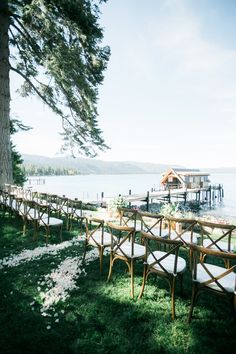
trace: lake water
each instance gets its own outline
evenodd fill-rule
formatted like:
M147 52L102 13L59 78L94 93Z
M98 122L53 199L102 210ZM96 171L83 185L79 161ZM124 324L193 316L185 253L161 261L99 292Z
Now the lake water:
M161 177L161 174L137 174L127 175L123 174L121 175L88 175L66 176L57 176L41 177L41 180L45 180L45 184L36 184L36 177L32 177L32 181L30 185L34 191L47 192L60 195L65 195L70 198L77 198L86 201L94 201L101 200L101 194L103 191L105 197L114 197L120 195L128 195L131 189L132 194L145 193L153 188L158 190ZM236 218L236 190L234 183L236 180L236 173L220 173L216 174L211 174L210 179L212 184L223 184L224 190L224 199L222 204L210 212L213 214L219 216L226 216ZM29 187L29 182L27 182L25 186Z

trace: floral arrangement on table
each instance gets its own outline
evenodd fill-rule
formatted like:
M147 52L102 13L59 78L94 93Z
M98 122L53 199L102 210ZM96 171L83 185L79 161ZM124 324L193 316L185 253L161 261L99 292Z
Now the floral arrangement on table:
M168 216L176 218L179 218L184 219L182 218L189 219L196 219L196 214L188 210L183 210L179 204L177 203L169 203L163 205L160 210L160 214L161 214L168 217ZM173 222L172 228L174 229L177 227L179 227L178 223ZM167 228L169 224L164 221L163 224L163 228Z
M108 205L108 213L113 215L117 213L117 208L122 207L128 207L129 203L128 202L124 197L120 196L113 198L109 200Z
M180 211L179 204L177 203L168 203L163 205L160 210L160 214L164 215L165 216L172 216L178 218L178 217L182 217L182 212Z

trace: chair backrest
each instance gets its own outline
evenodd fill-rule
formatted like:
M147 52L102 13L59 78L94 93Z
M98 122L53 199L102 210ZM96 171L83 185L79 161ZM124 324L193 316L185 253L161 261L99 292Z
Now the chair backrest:
M25 215L25 209L24 202L25 200L21 197L16 197L16 213L17 211L18 215L23 216Z
M193 243L193 240L194 228L197 223L197 220L193 219L185 218L178 218L170 216L165 216L165 220L168 224L168 233L169 237L173 240L182 241L183 245L188 246L189 243Z
M72 214L74 218L81 218L82 216L82 201L77 199L70 199L68 204Z
M151 256L153 261L149 266L150 268L154 268L158 267L162 273L169 277L170 272L166 265L169 265L169 262L165 263L165 259L170 256L170 253L174 255L172 274L177 275L177 267L179 252L179 248L184 244L178 240L172 240L166 239L162 237L157 236L153 236L146 232L141 231L141 237L143 241L145 248L145 256L144 261L146 262L148 257ZM161 251L161 257L156 258L155 251Z
M34 200L29 200L25 199L24 201L23 199L24 211L24 215L22 216L28 220L34 221L39 219L39 215L37 202L33 201Z
M104 220L96 218L93 218L89 219L85 218L86 220L85 226L86 228L86 237L88 242L92 242L91 241L98 247L104 244ZM98 238L94 237L98 232L100 237Z
M221 294L234 293L235 295L236 289L236 273L235 275L236 267L236 254L224 252L219 251L192 244L190 247L193 252L193 281L195 282L200 278L200 286L203 288L208 288L205 290L211 290L219 292ZM228 289L228 281L223 281L230 273L233 274L234 279L233 284L234 289ZM217 267L217 271L215 271L215 263L216 259L220 260L220 266ZM205 261L206 257L204 256L211 256L212 261L213 262L209 263ZM199 272L204 273L204 276L198 274ZM229 265L226 269L225 264ZM201 266L199 269L199 264Z
M36 207L38 212L38 221L42 223L43 225L47 226L49 224L50 218L51 207L50 206L48 203L41 203L35 202Z
M154 236L161 236L162 234L162 221L164 217L164 215L147 212L138 211L138 217L141 221L142 226L142 230L147 233Z
M118 211L120 223L121 226L132 227L136 228L137 216L137 210L135 209L130 208L126 208L118 207L117 209Z
M47 202L50 206L50 210L52 213L56 213L58 214L60 210L59 198L58 195L54 194L48 194L47 201Z
M40 192L38 193L37 194L37 200L36 200L39 204L43 204L47 205L48 201L48 198L49 194L44 192Z
M115 223L107 222L107 227L111 235L111 251L116 253L119 252L124 258L128 258L122 249L122 245L124 245L124 243L129 242L128 245L130 246L130 250L131 258L134 254L134 250L135 232L135 228L121 225L113 224Z
M227 252L232 252L233 250L233 245L231 242L232 233L236 228L236 226L234 225L218 223L208 222L209 221L198 220L198 224L200 228L201 232L201 245L202 245L207 248L212 248L222 252L229 251Z
M20 191L18 194L18 197L21 197L28 200L32 200L33 199L32 196L32 189L30 188L26 188L28 189L23 189L23 193L22 195Z
M58 208L58 213L59 215L63 215L67 214L69 207L69 198L65 196L57 196Z
M32 191L31 195L31 199L35 201L39 201L39 192L37 191Z

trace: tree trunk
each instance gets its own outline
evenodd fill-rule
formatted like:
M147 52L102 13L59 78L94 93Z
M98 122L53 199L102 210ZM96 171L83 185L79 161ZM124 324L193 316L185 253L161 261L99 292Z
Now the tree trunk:
M9 72L10 68L9 61L9 42L8 33L10 22L10 17L8 9L8 0L1 0L0 3L0 187L3 187L5 183L13 183L12 170L11 144L10 141L10 81Z

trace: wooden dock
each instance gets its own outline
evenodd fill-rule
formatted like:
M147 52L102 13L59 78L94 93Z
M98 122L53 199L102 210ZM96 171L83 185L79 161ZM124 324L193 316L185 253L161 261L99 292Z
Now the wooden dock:
M149 191L145 193L136 194L132 194L130 190L128 195L122 195L123 198L129 202L130 206L134 203L141 202L145 202L147 206L147 210L149 210L149 204L155 201L162 201L170 203L174 201L182 200L185 204L188 201L195 201L200 204L204 202L210 205L216 202L221 202L224 196L223 186L219 184L220 185L212 185L207 188L182 188L163 190L153 191ZM107 203L111 198L104 198L103 201Z
M45 183L45 178L39 177L38 178L36 177L34 178L30 178L26 181L28 182L29 186L34 185L44 185Z

